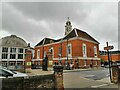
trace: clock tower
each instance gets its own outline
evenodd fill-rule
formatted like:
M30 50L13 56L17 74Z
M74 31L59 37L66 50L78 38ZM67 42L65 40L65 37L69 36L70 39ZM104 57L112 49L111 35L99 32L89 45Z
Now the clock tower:
M69 16L65 26L65 35L66 35L72 30L72 26L70 21L69 18Z

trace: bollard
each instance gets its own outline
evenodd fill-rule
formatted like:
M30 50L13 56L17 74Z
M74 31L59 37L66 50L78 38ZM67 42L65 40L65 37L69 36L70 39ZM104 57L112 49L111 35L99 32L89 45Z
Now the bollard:
M54 71L55 83L55 90L64 90L63 79L63 66L61 66L57 65L53 67Z

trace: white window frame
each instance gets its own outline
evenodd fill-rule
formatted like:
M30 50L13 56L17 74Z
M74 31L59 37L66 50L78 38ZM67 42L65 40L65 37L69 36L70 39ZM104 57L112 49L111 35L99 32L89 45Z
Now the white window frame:
M68 56L72 56L72 46L69 42L67 50ZM69 54L69 49L70 49L70 53ZM69 47L70 47L70 48L69 48Z
M44 51L44 58L45 58L47 54L46 55L46 51Z
M54 58L54 48L52 46L49 50L50 53L52 49L52 58Z
M98 47L94 46L94 57L97 57L97 48Z
M19 48L18 47L16 52L18 56L16 58L20 60L21 59L21 60L24 59L24 54L24 48ZM22 55L22 58L20 58L19 59L19 55ZM21 52L20 53L20 49L22 49L23 51Z
M87 51L86 44L84 42L82 46L83 57L87 57ZM84 47L85 47L85 48L84 49Z
M38 48L37 53L37 59L40 59L40 50Z

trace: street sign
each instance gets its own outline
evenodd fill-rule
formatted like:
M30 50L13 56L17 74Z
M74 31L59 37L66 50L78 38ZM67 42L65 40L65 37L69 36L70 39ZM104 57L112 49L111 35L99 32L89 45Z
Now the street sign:
M105 49L103 50L111 50L115 47L113 46L108 46L103 48Z

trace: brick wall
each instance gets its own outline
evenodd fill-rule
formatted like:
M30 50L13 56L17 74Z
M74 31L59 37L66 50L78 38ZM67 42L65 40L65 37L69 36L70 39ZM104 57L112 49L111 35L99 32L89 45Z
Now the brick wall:
M112 54L110 58L110 60L111 58L113 62L118 61L120 61L120 55L118 54ZM105 61L108 61L108 55L101 55L100 58Z
M54 63L54 62L58 62L59 58L58 55L58 51L59 47L62 47L62 58L61 56L62 60L63 64L64 63L66 59L64 59L68 57L66 55L67 51L66 53L67 49L66 51L67 43L72 45L72 59L74 62L77 58L78 60L78 57L83 57L83 45L82 47L83 43L86 44L87 54L87 58L85 59L89 61L87 61L88 66L90 64L90 60L92 60L94 59L86 59L89 58L94 58L95 59L94 54L94 46L96 46L97 50L97 58L101 57L99 55L99 45L91 42L78 39L71 39L69 40L67 41L69 42L65 41L61 43L60 42L58 43L53 43L45 45L44 46L44 51L48 52L50 47L53 47L54 49L54 56L53 65ZM40 52L40 57L41 61L43 57L42 58L43 54L43 46L37 46L39 47L35 47L35 57L37 60L37 51L39 48ZM84 65L84 62L83 61L79 61L82 62L78 65ZM98 62L99 65L100 60L98 61L95 60L96 61L94 61L95 63Z
M8 78L2 79L2 90L24 90L30 89L34 88L32 89L37 88L53 88L53 90L55 86L53 85L55 85L54 82L54 74L49 74L51 75L43 75L31 76L27 78L21 78L23 77L19 78Z

